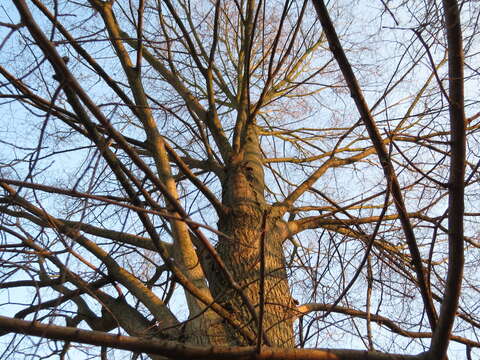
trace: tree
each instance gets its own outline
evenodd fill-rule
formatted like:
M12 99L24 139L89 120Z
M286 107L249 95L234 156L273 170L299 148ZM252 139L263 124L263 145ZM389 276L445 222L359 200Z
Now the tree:
M149 358L396 359L443 359L450 339L470 358L478 343L478 281L475 271L477 241L475 228L478 113L465 117L477 103L469 89L478 85L476 23L478 12L473 2L382 2L360 12L361 4L339 3L329 12L323 1L264 1L112 0L66 1L14 0L10 6L19 16L2 23L1 63L4 134L1 176L2 302L1 330L6 339L4 356L85 356ZM369 18L373 31L354 33L360 17ZM341 350L347 338L353 350Z

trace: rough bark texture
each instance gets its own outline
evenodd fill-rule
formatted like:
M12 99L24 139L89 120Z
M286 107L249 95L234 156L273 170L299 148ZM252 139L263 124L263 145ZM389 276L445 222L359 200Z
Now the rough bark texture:
M257 136L253 126L247 132L244 149L234 161L228 170L224 186L223 202L230 210L227 215L219 220L218 229L231 238L220 238L216 249L236 281L242 288L258 314L261 302L260 287L261 272L260 268L261 256L260 245L263 238L265 245L264 259L265 263L264 284L265 288L263 328L272 345L284 347L294 347L293 320L293 310L294 306L290 293L285 267L285 260L283 252L283 243L286 226L282 219L274 216L271 212L271 206L266 204L264 196L264 178L262 160ZM248 327L257 332L258 326L238 295L228 285L217 271L217 278L211 280L212 293L223 304L237 313ZM242 340L238 338L238 332L231 329L229 343L234 344L242 344Z
M235 278L255 307L258 313L260 301L260 242L262 234L262 220L263 212L259 209L253 206L249 208L235 209L229 217L220 221L219 226L221 230L231 236L233 240L221 239L217 249ZM283 224L280 219L268 218L266 223L265 250L265 314L263 327L268 337L274 345L289 347L294 346L293 335L293 325L292 314L293 302L289 290L285 269L285 264L282 247L282 238L276 235L282 231ZM241 315L242 319L250 327L256 330L257 326L246 309L242 304L241 299L228 289L225 283L213 284L214 295L219 297L224 304L229 304L233 310Z

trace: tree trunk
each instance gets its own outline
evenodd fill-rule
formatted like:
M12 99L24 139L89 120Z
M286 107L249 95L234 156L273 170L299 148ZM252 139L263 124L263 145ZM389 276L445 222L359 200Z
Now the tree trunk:
M260 266L261 258L260 245L263 238L265 246L264 256L265 270L264 283L265 287L263 329L273 346L294 347L293 316L293 303L286 274L283 247L286 230L285 223L271 212L272 207L266 204L264 196L264 179L262 159L257 138L253 124L246 137L244 149L237 158L232 160L224 184L223 202L230 210L228 214L219 219L218 229L228 235L230 239L220 237L217 250L227 267L254 307L258 316L261 302L260 287ZM238 295L234 293L226 282L221 280L221 276L217 276L210 284L214 296L227 307L232 309L248 327L257 332L258 326ZM229 329L229 343L239 345L244 343L233 329Z
M218 245L217 250L235 279L239 283L258 314L260 301L260 245L263 229L261 228L263 213L262 209L252 206L248 208L236 209L226 218L221 220L219 224L220 230L231 236L232 240L222 239ZM283 223L278 219L267 218L265 242L265 295L264 299L265 309L263 328L273 345L284 347L290 347L294 346L292 311L293 305L285 269L285 263L282 246L282 237L277 235L283 233ZM251 317L239 296L228 290L228 285L223 283L213 285L214 295L219 297L220 301L230 307L241 316L243 322L247 323L249 327L256 331L258 326Z

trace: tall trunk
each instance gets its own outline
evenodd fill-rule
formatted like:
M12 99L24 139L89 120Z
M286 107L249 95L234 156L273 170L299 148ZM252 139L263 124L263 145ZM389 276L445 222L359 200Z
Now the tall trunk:
M224 186L223 201L230 209L229 213L218 221L219 230L228 235L230 239L220 238L216 249L237 282L242 288L258 314L260 305L260 244L263 235L265 245L265 270L264 283L265 287L263 329L274 346L289 347L294 346L294 339L292 313L293 303L290 293L285 267L285 261L282 244L284 239L285 225L282 219L270 214L270 206L266 204L264 196L264 179L262 158L254 125L250 125L246 133L243 150L232 162L228 170ZM257 331L258 324L254 322L251 315L243 304L239 296L229 289L228 283L211 279L212 294L226 306L232 308L253 331ZM230 329L230 344L242 344L242 340L235 336L235 329ZM266 214L265 228L261 225Z

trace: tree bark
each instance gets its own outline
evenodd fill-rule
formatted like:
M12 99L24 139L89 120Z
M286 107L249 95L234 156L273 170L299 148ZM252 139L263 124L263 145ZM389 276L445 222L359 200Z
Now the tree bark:
M220 237L217 250L225 264L252 304L258 315L263 304L263 315L259 316L262 322L262 327L254 320L239 296L229 286L217 270L209 280L212 293L222 304L236 313L243 323L258 334L261 327L272 345L280 347L294 347L293 321L294 315L294 304L290 292L285 266L285 259L283 251L283 242L286 232L286 223L272 211L272 207L266 204L264 193L264 178L262 158L254 124L246 132L244 148L230 164L224 184L223 202L229 209L228 213L219 219L218 228L230 238ZM234 329L229 329L230 336L228 343L235 345L243 344ZM263 289L262 293L259 285L263 274ZM263 273L260 268L262 256L264 263ZM261 241L263 241L265 250L261 251Z

